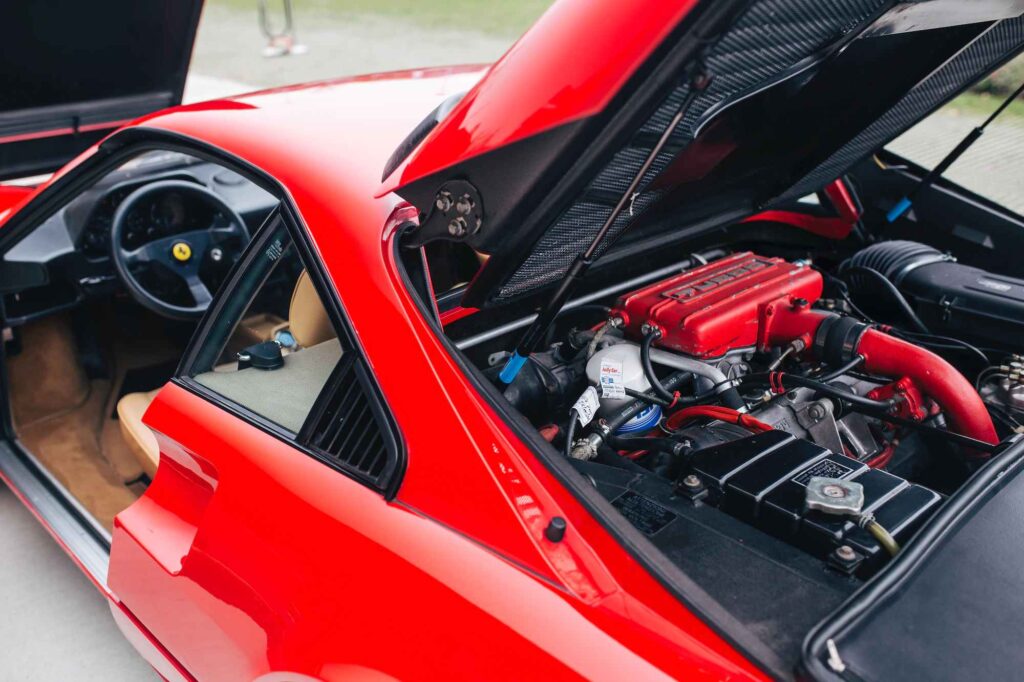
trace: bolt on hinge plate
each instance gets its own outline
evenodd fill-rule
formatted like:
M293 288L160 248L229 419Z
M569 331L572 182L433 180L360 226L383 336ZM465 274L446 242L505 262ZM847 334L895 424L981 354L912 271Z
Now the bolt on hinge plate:
M437 191L427 214L413 238L414 245L421 245L440 239L464 241L469 239L480 232L484 225L484 211L482 199L476 187L467 180L456 179L445 182Z

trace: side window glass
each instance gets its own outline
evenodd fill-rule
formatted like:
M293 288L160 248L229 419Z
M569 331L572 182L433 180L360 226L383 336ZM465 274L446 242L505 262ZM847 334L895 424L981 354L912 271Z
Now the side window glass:
M242 263L233 288L213 313L213 318L194 358L189 374L195 382L287 430L298 434L343 353L338 335L280 217L274 217L257 240L249 257Z

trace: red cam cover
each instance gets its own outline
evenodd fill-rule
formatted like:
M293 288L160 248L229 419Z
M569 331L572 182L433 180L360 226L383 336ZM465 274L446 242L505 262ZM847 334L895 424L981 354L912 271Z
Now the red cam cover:
M806 266L745 252L733 255L683 273L621 297L612 313L625 319L627 333L640 337L643 324L649 323L661 329L663 335L656 345L699 358L717 357L734 348L754 346L757 339L759 307L781 297L803 298L812 303L822 295L823 283L821 274Z

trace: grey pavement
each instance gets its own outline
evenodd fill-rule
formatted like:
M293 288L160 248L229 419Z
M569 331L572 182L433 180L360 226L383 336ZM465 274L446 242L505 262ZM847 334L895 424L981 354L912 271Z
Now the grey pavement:
M31 682L67 681L88 682L154 681L159 678L123 637L112 619L107 602L7 487L0 483L0 545L4 548L0 565L0 645L0 680Z
M983 135L945 174L948 179L976 193L1024 215L1024 120L1004 115L989 126ZM889 145L894 152L926 168L934 167L974 127L983 122L984 116L966 115L948 110L941 110L913 128Z

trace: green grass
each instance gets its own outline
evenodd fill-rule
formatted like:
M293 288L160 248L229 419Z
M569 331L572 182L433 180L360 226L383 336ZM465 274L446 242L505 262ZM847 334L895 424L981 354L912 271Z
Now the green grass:
M554 0L305 0L292 0L297 24L301 28L304 14L325 14L339 17L371 14L405 20L427 28L449 28L455 30L475 31L506 37L519 37L551 5ZM207 0L208 5L256 12L257 0ZM268 7L275 17L280 17L281 0L267 0Z
M967 115L986 116L992 113L1004 100L1005 96L997 96L985 93L966 92L946 105L946 109ZM1000 115L1000 120L1018 123L1024 123L1024 99L1018 98Z

